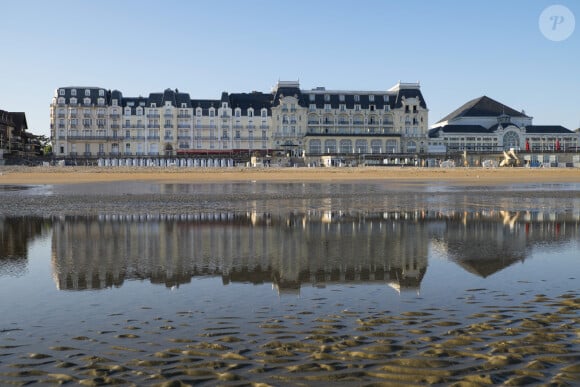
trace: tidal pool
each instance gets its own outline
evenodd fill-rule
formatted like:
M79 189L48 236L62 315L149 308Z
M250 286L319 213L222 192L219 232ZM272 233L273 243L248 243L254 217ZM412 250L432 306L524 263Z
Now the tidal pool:
M146 197L121 186L109 199L101 192L68 192L104 204L82 215L59 186L25 191L21 205L38 213L20 217L4 210L0 215L0 384L24 385L31 383L82 383L92 385L252 384L283 385L332 383L363 385L398 383L406 385L499 384L576 384L580 382L580 214L577 190L565 186L566 199L549 194L551 187L538 196L515 193L503 195L452 188L433 191L405 187L361 186L282 184L149 186ZM43 202L58 207L52 195L64 202L60 213L42 213ZM128 196L151 200L127 207L114 200ZM257 200L234 202L223 199L239 195L251 197L254 188ZM195 203L174 212L173 203ZM4 193L15 201L16 190ZM196 207L195 200L207 201Z

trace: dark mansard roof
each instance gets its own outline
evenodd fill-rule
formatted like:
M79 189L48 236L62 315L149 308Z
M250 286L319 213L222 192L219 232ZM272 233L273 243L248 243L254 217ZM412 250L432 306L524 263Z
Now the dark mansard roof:
M483 96L469 101L437 122L438 123L448 121L462 117L495 117L503 115L507 115L513 117L528 117L523 112L519 112L508 106L494 100L486 96Z

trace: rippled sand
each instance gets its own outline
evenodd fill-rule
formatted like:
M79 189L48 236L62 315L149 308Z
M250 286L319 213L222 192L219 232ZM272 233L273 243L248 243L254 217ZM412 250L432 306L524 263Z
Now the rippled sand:
M156 317L151 309L151 318L143 320L132 319L130 312L107 315L108 325L97 331L90 330L79 336L54 338L46 335L36 344L29 337L30 332L3 330L0 345L0 383L14 385L68 383L87 385L143 385L174 386L199 384L266 385L328 384L332 382L355 385L417 385L434 384L460 386L541 384L546 385L577 385L580 381L580 293L571 290L554 299L538 293L519 305L511 305L509 296L484 289L470 289L463 303L484 302L480 312L464 317L455 309L427 308L395 314L389 311L345 310L337 314L321 316L310 310L293 309L281 316L272 316L268 310L257 310L249 320L227 315L207 318L202 310L178 311L173 315Z

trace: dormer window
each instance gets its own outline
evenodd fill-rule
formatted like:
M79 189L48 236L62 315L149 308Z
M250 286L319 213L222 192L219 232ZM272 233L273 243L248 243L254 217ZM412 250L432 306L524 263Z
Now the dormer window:
M116 99L112 99L112 106L118 106L118 100Z
M102 89L99 90L99 95L100 97L104 97L105 93L106 92Z
M196 116L202 116L202 108L198 107L197 109L196 107Z
M215 115L215 110L213 107L209 109L209 115L210 117L214 117Z
M329 102L330 100L330 96L329 94L325 94L324 96L324 100L325 102Z
M65 94L65 90L63 89L59 89L59 94L60 96L64 96Z
M187 104L185 103L181 103L181 108L187 108Z
M249 117L253 117L254 113L253 109L251 108L250 107L247 111L248 118Z
M344 102L345 100L345 96L344 94L340 94L339 96L339 100L340 102Z
M360 95L354 95L354 101L356 102L360 102Z
M105 101L104 102L104 98L98 98L97 103L99 106L103 106Z
M309 100L312 102L316 101L315 100L315 94L309 94Z
M225 109L229 108L228 107L228 103L227 102L223 102L222 104L222 108Z
M171 106L171 101L165 101L165 106L167 107Z
M85 89L85 96L90 97L90 89Z
M86 105L90 105L91 99L89 98L84 98L83 102L85 106Z
M267 118L267 108L266 110L265 108L261 110L261 117L265 118L266 116Z
M77 94L77 90L75 89L71 89L71 96L76 96Z
M236 107L235 113L235 117L240 117L241 115L241 109L237 108Z
M141 106L137 108L136 113L139 117L140 116L143 114L143 109Z
M156 103L151 103L150 106L152 108L156 108Z
M369 100L369 102L374 102L375 100L374 96L375 98L375 96L371 94L371 95L368 96Z
M125 107L124 112L125 115L130 115L131 113L131 108L129 107Z
M77 103L77 98L74 97L70 99L70 104L72 105L76 105Z

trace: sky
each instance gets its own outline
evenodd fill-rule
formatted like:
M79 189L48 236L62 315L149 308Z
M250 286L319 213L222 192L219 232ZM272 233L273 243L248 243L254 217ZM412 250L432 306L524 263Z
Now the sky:
M143 96L169 88L189 93L192 98L218 99L222 92L269 92L278 80L299 80L302 90L321 86L335 90L387 90L398 82L419 82L429 110L429 124L433 124L469 100L485 95L533 117L534 125L562 125L573 130L580 127L580 0L510 0L465 1L461 0L420 1L362 0L357 1L327 0L246 0L242 1L134 0L28 0L4 1L1 7L3 16L0 25L0 110L25 112L30 133L50 136L49 107L56 88L68 86L92 86L119 90L127 97ZM562 41L550 40L544 32L542 12L551 5L565 5L575 18L575 29L571 29L571 18L553 19L552 32L560 32L565 26L573 33Z

